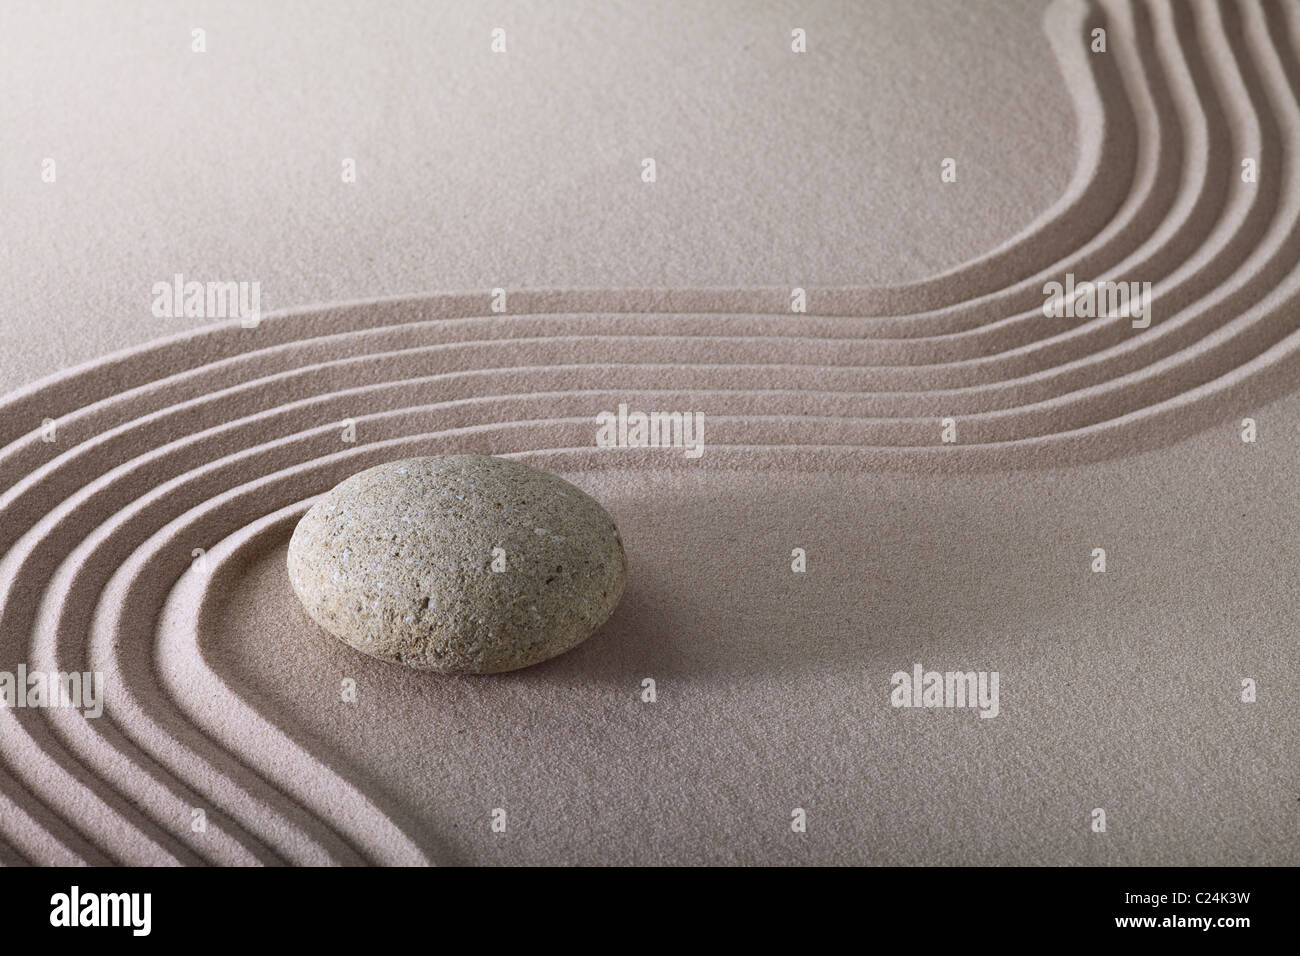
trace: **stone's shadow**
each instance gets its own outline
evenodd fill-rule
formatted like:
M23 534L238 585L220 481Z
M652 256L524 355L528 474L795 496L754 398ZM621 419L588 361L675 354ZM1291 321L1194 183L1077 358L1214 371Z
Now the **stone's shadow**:
M676 487L633 494L607 493L601 498L621 526L630 561L628 589L611 619L583 645L557 658L498 679L626 684L637 675L716 681L782 675L843 674L879 659L891 661L926 649L934 663L969 664L989 653L988 635L1001 630L1000 621L1024 626L1034 609L1021 607L1024 577L1058 584L1062 593L1079 591L1079 552L1061 548L1058 539L1073 535L1056 513L1016 514L1001 504L995 487L986 498L955 500L941 481L934 482L933 495L917 496L917 478L871 475L809 482L801 488L735 475L720 483L664 478ZM807 571L792 571L793 548L805 549ZM1045 547L1026 552L1027 536ZM700 529L720 529L724 533L702 538Z

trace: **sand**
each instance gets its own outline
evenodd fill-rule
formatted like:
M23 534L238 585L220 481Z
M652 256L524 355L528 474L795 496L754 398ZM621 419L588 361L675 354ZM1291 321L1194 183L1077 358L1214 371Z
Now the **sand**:
M719 115L735 119L691 159L659 157L666 177L652 186L634 179L644 150L611 138L632 164L632 185L597 189L604 216L560 216L568 191L618 162L597 142L572 179L483 176L482 201L524 212L504 229L392 210L390 193L419 194L407 178L384 182L384 196L348 199L367 225L332 259L338 233L329 204L250 236L251 250L298 237L314 273L273 265L288 301L253 330L232 322L160 338L139 290L180 270L225 279L259 274L218 239L182 229L181 247L207 250L161 258L137 216L115 227L120 248L98 266L87 252L81 268L131 278L134 305L108 294L87 317L43 273L5 306L7 383L18 387L0 402L0 668L103 671L108 689L103 717L70 709L0 709L0 836L9 863L1297 863L1300 10L1287 4L1013 4L998 13L872 5L895 31L885 40L863 12L816 11L835 37L825 58L796 75L784 17L720 9L718 22L747 25L725 39L690 41L645 127L655 128L662 100L684 129L713 131ZM630 560L628 592L610 622L575 651L514 675L454 678L420 675L364 658L320 632L296 603L283 569L295 521L346 475L384 460L470 451L514 457L564 476L609 508ZM578 83L558 37L579 36L618 80L614 20L575 16L512 60L509 80L455 68L444 85ZM1000 674L1000 714L890 706L891 675L919 664ZM706 452L596 447L596 415L624 404L707 416ZM1153 283L1152 321L1044 317L1044 282L1101 275ZM178 177L167 156L149 155L165 172L111 196L61 189L41 220L32 200L20 207L20 257L39 235L64 256L80 209L113 210ZM752 176L705 178L700 154L755 141L744 119L821 104L806 124L825 122L826 154L796 144L730 160ZM874 69L861 47L936 60L902 101L836 72ZM566 155L563 118L521 149L535 164ZM258 208L266 182L228 184L224 198ZM746 42L773 42L761 69L734 65ZM849 203L854 159L867 158L864 204ZM895 135L833 134L845 114ZM638 51L616 92L654 71ZM479 147L440 145L462 173ZM401 243L436 221L448 233L427 245ZM958 183L938 184L939 159L959 156ZM710 123L686 105L685 91L706 90ZM1108 27L1109 52L1088 53L1090 29ZM25 384L83 349L87 363ZM1259 157L1259 182L1242 182L1241 157ZM182 169L213 171L210 155L175 159ZM791 194L764 178L769 163L789 176ZM807 313L791 313L791 287L807 288ZM509 287L507 312L493 313L492 287ZM666 175L677 164L698 171L689 184ZM57 441L42 441L41 421L57 420ZM1024 49L1006 66L987 49ZM600 110L566 85L575 109ZM806 811L806 832L791 830L792 811Z

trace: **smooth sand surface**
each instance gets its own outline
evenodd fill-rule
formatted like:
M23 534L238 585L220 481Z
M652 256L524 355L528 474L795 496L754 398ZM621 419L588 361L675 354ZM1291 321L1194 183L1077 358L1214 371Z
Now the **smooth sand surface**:
M86 365L21 386L0 401L0 667L102 671L108 679L105 715L89 720L73 709L0 709L0 835L8 862L250 863L1299 863L1300 10L1291 5L1055 3L954 20L953 8L871 4L896 30L887 44L860 11L822 10L840 50L832 65L790 77L778 54L710 109L698 138L756 148L744 122L788 86L822 105L824 119L879 110L869 127L898 135L894 151L858 129L806 158L783 196L719 192L697 180L651 212L613 190L604 227L585 218L561 236L554 180L459 181L475 200L525 210L509 228L437 224L555 291L529 291L471 270L445 273L483 290L312 306L141 344L160 320L138 318L150 283L200 266L145 264L161 247L122 232L134 306L95 331ZM467 452L505 454L560 473L607 505L623 531L630 561L628 594L610 622L578 650L523 672L486 678L437 678L383 665L347 649L316 628L293 598L283 556L294 523L315 498L355 470L407 455ZM300 302L454 286L427 269L460 268L447 238L420 252L366 232L349 233L348 247L386 254L371 273L314 217L291 220L322 275L282 287ZM706 453L595 447L595 415L620 405L704 413ZM1044 283L1067 274L1152 282L1154 320L1043 317ZM1000 714L890 707L890 675L925 669L998 671ZM6 375L15 386L58 354L53 288L7 303ZM930 63L901 103L885 87L849 88L865 43ZM416 232L427 195L399 176L383 199L354 200L374 229ZM989 145L988 188L938 183L941 138ZM689 60L627 58L628 77L664 75L669 90L719 95ZM51 243L66 257L70 219L24 223L23 243ZM581 35L614 66L619 32L598 16ZM216 243L204 278L257 278ZM744 160L756 177L800 153L764 148ZM805 222L771 205L820 196L820 221ZM1024 50L1015 67L970 46L981 40ZM809 274L807 314L790 314L790 285ZM1002 84L1028 68L1037 80L1008 102ZM251 251L284 239L284 225L248 234ZM511 287L506 314L493 314L488 287ZM1109 52L1088 53L1090 29L1108 28ZM64 195L59 216L102 205ZM663 123L692 127L688 98ZM1242 182L1241 157L1258 157L1258 182ZM437 141L459 164L477 147ZM807 550L808 571L791 572L791 549ZM791 810L803 808L807 833L791 832ZM1105 574L1093 573L1093 548L1107 549ZM58 421L57 441L42 441L41 421ZM490 830L491 811L506 810L504 833ZM656 681L657 701L642 702L642 681Z

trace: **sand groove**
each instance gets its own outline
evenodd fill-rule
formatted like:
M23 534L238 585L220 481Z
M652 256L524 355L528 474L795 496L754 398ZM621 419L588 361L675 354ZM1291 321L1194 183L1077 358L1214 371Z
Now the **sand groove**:
M0 641L8 668L104 671L111 691L103 717L92 721L70 709L0 711L0 835L17 857L45 862L216 863L429 862L396 798L367 791L323 741L296 741L220 670L219 655L203 639L216 594L253 549L284 537L311 499L356 470L401 455L471 451L518 456L571 473L606 467L857 469L1020 468L1099 460L1173 441L1294 388L1300 380L1300 46L1294 8L1162 2L1148 6L1054 4L1045 25L1077 104L1083 154L1067 194L1022 235L959 269L907 287L809 291L809 315L789 314L789 290L516 292L505 315L491 313L487 294L444 295L313 308L266 318L256 330L226 324L174 337L39 381L0 401ZM671 450L596 449L594 415L624 402L635 408L704 412L706 454L694 462ZM1144 330L1121 318L1046 319L1042 284L1066 274L1152 282L1154 321ZM1115 45L1107 59L1086 54L1089 28L1108 23ZM1241 182L1239 157L1258 157L1260 182ZM957 418L958 443L942 444L940 418ZM206 808L206 833L191 830L191 808ZM56 419L58 441L43 442L39 424ZM357 443L340 441L343 419L356 422ZM207 549L206 568L193 567L192 548Z

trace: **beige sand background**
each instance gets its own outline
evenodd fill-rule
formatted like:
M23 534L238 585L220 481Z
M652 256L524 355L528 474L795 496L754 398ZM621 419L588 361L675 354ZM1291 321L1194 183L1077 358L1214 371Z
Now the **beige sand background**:
M460 862L1297 863L1297 451L1300 12L1294 4L1061 3L748 6L527 4L504 7L164 7L113 18L80 6L8 9L3 26L3 197L12 217L1 275L6 338L0 444L0 668L102 669L110 698L98 721L70 711L0 710L0 830L8 862L257 863ZM362 466L405 455L469 450L518 456L564 475L604 501L623 528L632 567L629 591L611 623L575 653L511 676L439 679L375 663L328 639L295 604L282 565L292 524L317 495ZM260 280L266 305L289 309L252 329L153 318L149 288L179 271L198 279ZM1042 284L1069 271L1153 281L1157 320L1145 331L1113 319L1044 319ZM594 414L619 404L706 413L706 455L594 448ZM999 671L1001 715L891 709L889 675L919 661L928 668ZM790 286L809 288L808 315L789 314ZM491 287L509 289L508 315L490 312ZM789 52L791 27L808 29L809 53ZM506 27L509 53L490 54L492 27ZM941 417L957 418L958 443L940 443ZM1241 182L1243 156L1259 158L1260 181ZM192 26L207 29L208 53L189 52ZM657 158L659 182L639 181L642 157ZM1108 53L1088 52L1095 26L1108 29ZM808 550L808 573L790 573L793 547ZM339 181L346 156L358 158L358 183ZM808 833L790 831L792 808L807 809ZM938 180L946 156L958 159L958 182ZM57 158L58 181L40 182L43 157ZM1089 570L1095 547L1108 550L1106 574ZM1259 683L1256 703L1239 700L1244 677Z

